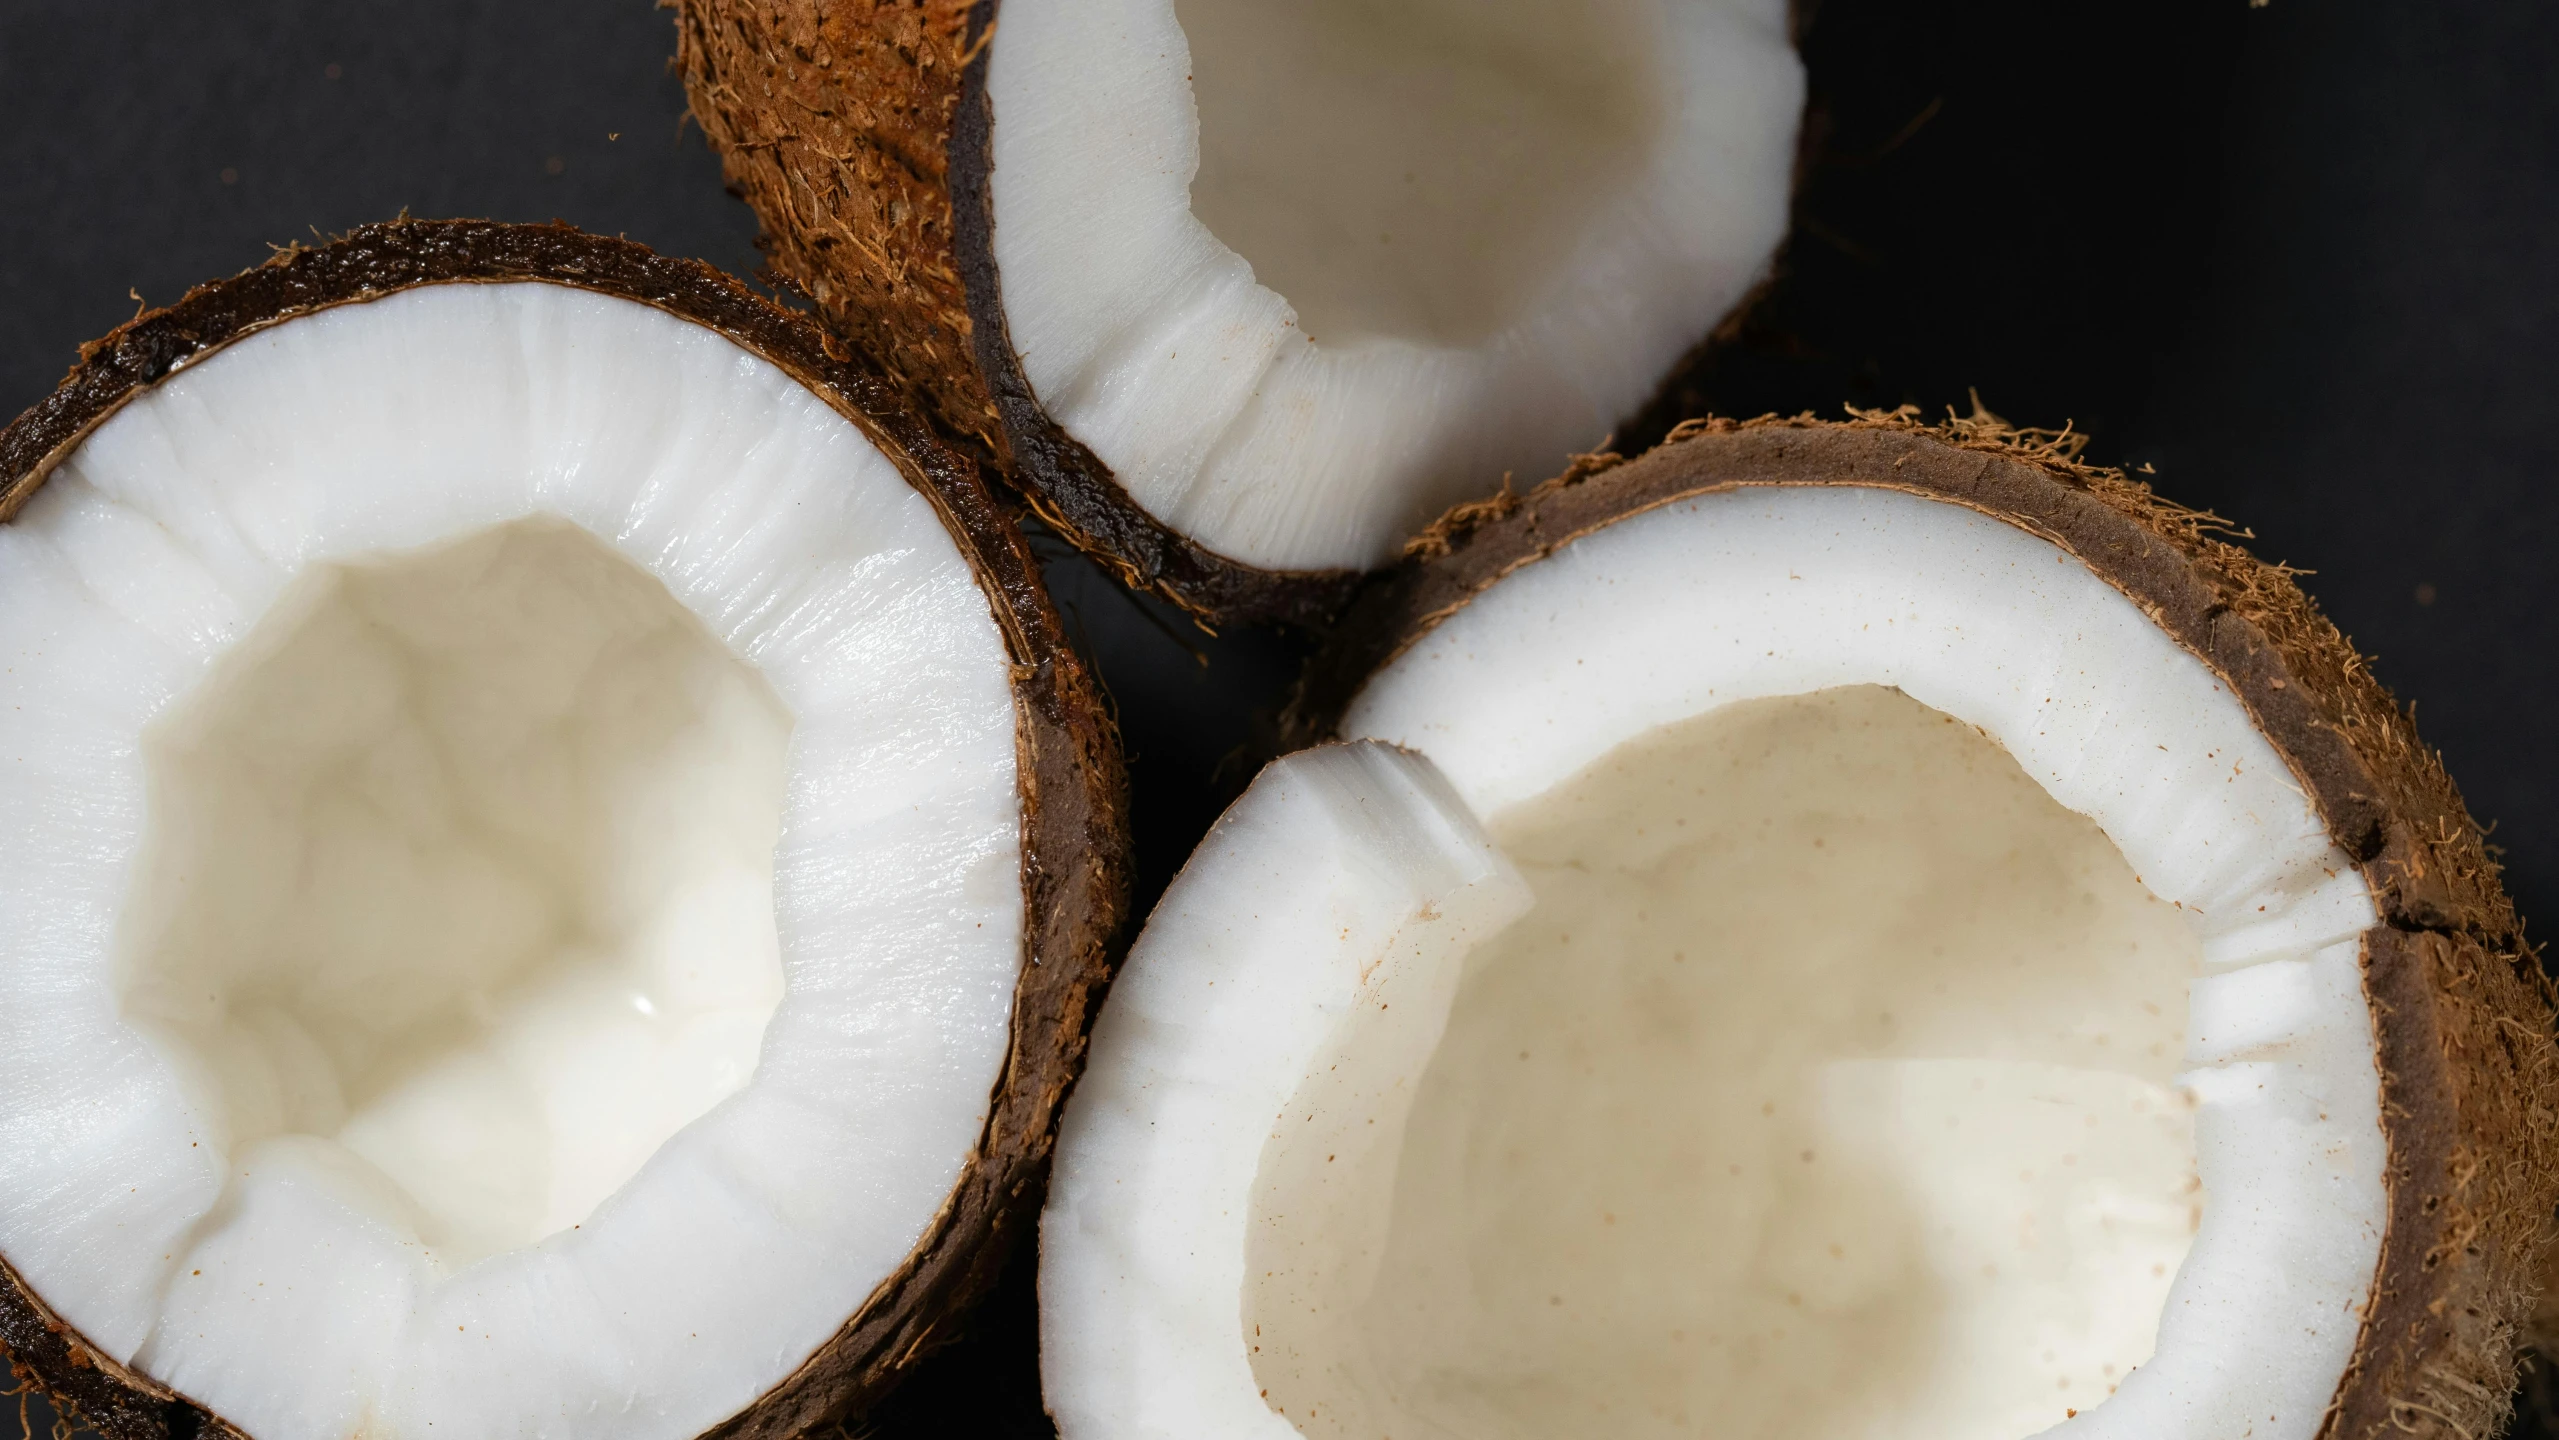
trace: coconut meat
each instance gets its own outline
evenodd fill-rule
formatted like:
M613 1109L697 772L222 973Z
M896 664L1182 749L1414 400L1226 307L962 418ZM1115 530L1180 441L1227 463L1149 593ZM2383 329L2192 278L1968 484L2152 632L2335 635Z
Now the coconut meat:
M2373 901L2241 704L2114 588L2052 545L1974 512L1892 491L1746 489L1669 505L1582 538L1489 588L1370 680L1343 729L1425 755L1458 801L1431 811L1518 876L1506 929L1409 960L1370 933L1319 919L1332 872L1311 839L1255 848L1316 751L1273 767L1193 860L1131 956L1124 987L1253 992L1259 1003L1105 1014L1063 1137L1043 1256L1047 1395L1066 1435L1681 1434L1901 1436L2314 1436L2356 1336L2385 1216L2372 1027L2356 960ZM1324 989L1349 972L1446 1004L1398 1030ZM1162 1081L1234 1056L1238 1099L1169 1101ZM1416 873L1409 913L1436 912L1444 885ZM1364 806L1435 791L1373 786Z
M1392 0L1270 5L1241 0L1105 0L1100 5L1014 4L997 33L986 79L994 114L991 198L1004 319L1024 374L1047 413L1102 460L1138 506L1214 551L1262 568L1366 567L1386 560L1402 537L1492 475L1549 473L1570 450L1595 447L1757 281L1785 230L1803 78L1780 0Z
M194 1105L236 1155L279 1135L324 1138L380 1173L381 1219L410 1229L452 1269L578 1225L672 1134L746 1083L782 988L771 888L790 717L757 672L728 652L659 582L574 525L526 520L389 559L308 568L204 679L142 735L150 820L120 925L120 1009L189 1080Z
M1318 1193L1344 1220L1316 1237L1355 1267L1387 1222L1404 1103L1438 1041L1464 955L1528 907L1529 890L1428 762L1389 746L1349 745L1308 751L1269 766L1212 829L1154 913L1095 1026L1094 1060L1070 1101L1040 1236L1042 1394L1063 1435L1289 1435L1288 1426L1262 1400L1247 1328L1238 1330L1254 1241L1249 1202L1266 1167L1287 1173L1290 1188ZM1306 1139L1301 1147L1269 1147L1275 1127Z
M822 1344L915 1246L977 1142L1004 1048L1023 923L1010 666L986 598L930 502L822 398L716 333L636 303L531 283L430 287L286 321L197 362L127 404L72 452L0 539L2 822L22 846L0 913L0 1256L95 1345L264 1440L363 1435L691 1436L744 1407Z
M1728 706L1643 738L1498 821L1492 837L1532 886L1535 908L1466 958L1453 1011L1409 1104L1388 1221L1356 1294L1309 1306L1309 1254L1343 1218L1276 1172L1301 1149L1283 1122L1256 1187L1245 1310L1269 1404L1311 1435L1396 1434L1413 1417L1455 1433L1507 1438L1580 1433L1869 1436L2023 1436L2098 1402L2142 1362L2201 1209L2190 1098L2176 1087L2196 940L2173 909L2144 890L2094 824L2057 806L1985 737L1888 689L1858 687Z

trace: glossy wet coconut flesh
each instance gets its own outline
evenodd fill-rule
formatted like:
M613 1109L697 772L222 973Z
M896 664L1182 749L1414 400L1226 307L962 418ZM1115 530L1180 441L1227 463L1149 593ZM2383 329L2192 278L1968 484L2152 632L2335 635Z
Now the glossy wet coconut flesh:
M1472 955L1393 1155L1391 1214L1363 1296L1343 1305L1340 1271L1306 1272L1334 1211L1296 1146L1267 1157L1256 1187L1245 1307L1270 1405L1311 1436L1447 1431L1492 1437L1611 1434L2022 1436L2105 1396L2149 1355L2158 1320L2203 1208L2183 1068L2187 987L2202 963L2191 928L2141 885L2099 829L2057 805L1982 734L1888 689L1861 687L1736 705L1632 741L1555 790L1502 813L1490 832L1534 892L1533 908Z

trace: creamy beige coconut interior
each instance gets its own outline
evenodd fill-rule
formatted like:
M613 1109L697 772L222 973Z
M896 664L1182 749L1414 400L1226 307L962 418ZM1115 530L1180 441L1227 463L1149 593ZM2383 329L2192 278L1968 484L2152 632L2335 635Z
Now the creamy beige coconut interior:
M988 190L1005 331L1040 407L1097 458L1136 505L1214 552L1264 568L1372 567L1446 504L1480 494L1495 476L1548 474L1627 419L1761 277L1785 231L1804 81L1781 0L1090 0L1015 8L994 34L985 84L994 115Z
M1634 1436L2027 1436L2103 1399L2150 1354L2161 1311L2202 1213L2190 1097L2180 1091L2188 985L2201 969L2196 937L2173 908L2149 894L2093 822L2060 808L1984 735L1889 689L1862 687L1739 704L1636 740L1550 793L1498 815L1491 834L1535 892L1534 908L1472 954L1394 1153L1359 1157L1392 1172L1391 1218L1376 1250L1306 1232L1372 1218L1334 1203L1282 1126L1256 1183L1244 1312L1268 1403L1307 1435ZM1307 1256L1359 1256L1356 1266L1309 1266Z
M1274 762L1210 833L1151 917L1095 1027L1090 1064L1066 1116L1042 1234L1042 1383L1065 1440L1624 1436L1802 1440L2313 1440L2353 1347L2386 1219L2373 1028L2357 957L2375 905L2285 764L2218 676L2079 560L1986 514L1900 492L1835 485L1729 490L1654 507L1563 545L1479 592L1367 679L1328 744Z
M759 674L730 653L652 577L573 525L523 521L407 555L308 570L186 700L143 733L151 817L125 913L119 987L125 1009L216 1097L224 1143L237 1150L279 1136L307 1136L450 1265L530 1243L585 1220L670 1134L746 1083L782 986L771 889L790 717Z
M1290 300L1306 333L1328 343L1379 335L1450 344L1473 344L1531 309L1610 197L1638 182L1664 132L1668 100L1650 0L1570 0L1486 5L1479 0L1324 0L1278 5L1247 0L1176 0L1200 116L1200 162L1190 187L1191 212L1253 265L1257 279Z
M827 397L714 331L651 307L555 284L434 285L286 320L187 365L122 406L56 468L0 540L0 829L21 841L0 886L0 1255L43 1303L107 1355L262 1440L457 1436L683 1440L721 1424L791 1375L915 1249L977 1146L1007 1046L1024 919L1012 667L988 597L930 499Z

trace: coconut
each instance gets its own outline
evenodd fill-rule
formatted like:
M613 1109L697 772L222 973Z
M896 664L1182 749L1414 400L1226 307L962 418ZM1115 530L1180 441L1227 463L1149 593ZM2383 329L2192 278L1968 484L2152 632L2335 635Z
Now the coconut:
M2552 999L2479 832L2433 751L2285 569L2251 558L2224 524L2078 459L2078 436L2012 430L1986 414L1929 429L1908 414L1688 425L1643 458L1591 457L1544 486L1451 513L1359 599L1308 671L1290 722L1296 742L1221 819L1156 909L1118 981L1063 1129L1040 1250L1043 1388L1065 1437L1621 1435L2479 1437L2501 1426L2559 1186Z
M1002 9L995 0L889 5L860 0L685 0L679 10L679 58L696 116L763 224L774 267L994 456L1049 523L1124 575L1211 618L1316 620L1441 508L1490 489L1503 473L1546 474L1632 416L1763 276L1785 231L1803 83L1784 0L1394 0L1273 5L1246 0L1103 0Z
M972 466L816 325L704 267L563 227L402 221L299 249L122 326L0 437L6 825L19 844L0 929L0 1336L14 1367L107 1436L784 1435L865 1404L949 1333L1026 1221L1125 899L1124 784L1111 728L1016 530Z

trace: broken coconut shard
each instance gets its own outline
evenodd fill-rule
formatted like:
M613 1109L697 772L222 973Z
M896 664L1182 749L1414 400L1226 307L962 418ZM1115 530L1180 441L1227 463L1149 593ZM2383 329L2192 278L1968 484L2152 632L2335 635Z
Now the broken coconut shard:
M1125 576L1213 620L1320 620L1432 515L1512 474L1547 475L1633 417L1763 276L1786 229L1804 81L1784 0L1304 0L931 0L915 5L858 0L683 0L678 51L695 115L761 220L774 267L999 461L1047 521Z
M1556 482L1451 514L1359 599L1309 671L1288 723L1304 749L1271 765L1212 831L1151 918L1103 1012L1063 1129L1042 1230L1044 1390L1066 1440L1427 1433L1917 1437L2477 1437L2498 1429L2559 1185L2552 1002L2478 832L2431 750L2289 577L2121 474L2078 465L2074 437L1877 414L1849 422L1696 423L1641 459L1592 458Z
M14 1367L112 1440L195 1435L787 1435L864 1403L949 1332L1024 1224L1125 897L1124 793L1114 737L1016 531L972 468L816 327L701 265L557 226L402 221L287 254L120 328L1 436L0 623L7 764L0 818L21 851L0 891L0 1338Z

